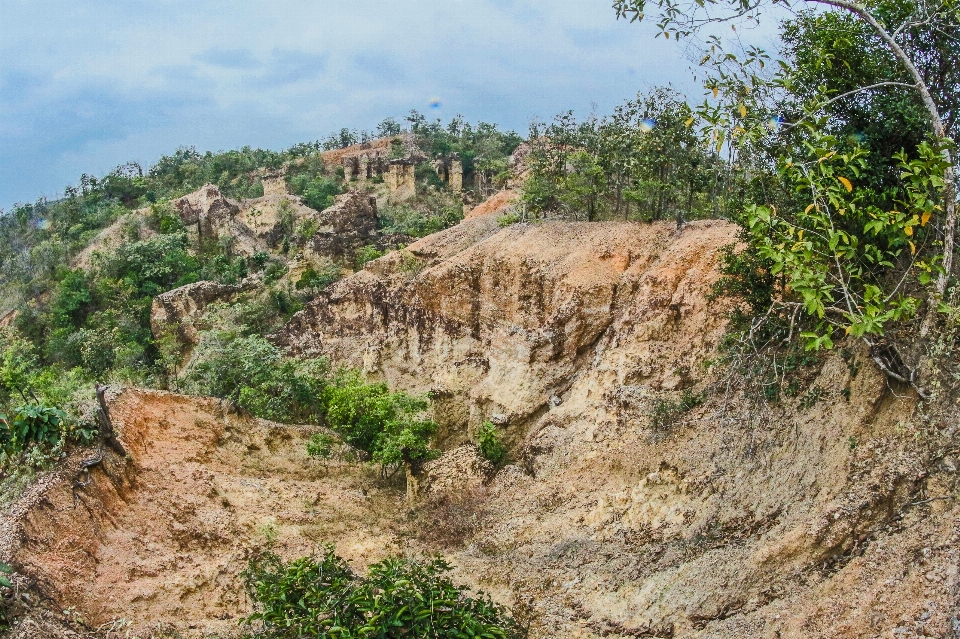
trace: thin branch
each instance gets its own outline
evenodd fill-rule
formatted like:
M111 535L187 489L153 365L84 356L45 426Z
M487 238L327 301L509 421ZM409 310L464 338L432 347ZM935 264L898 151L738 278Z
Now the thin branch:
M785 124L784 128L788 130L798 126L815 114L815 112L843 98L862 92L886 86L896 86L916 89L918 85L894 81L886 81L852 90L836 96L818 105L797 122Z

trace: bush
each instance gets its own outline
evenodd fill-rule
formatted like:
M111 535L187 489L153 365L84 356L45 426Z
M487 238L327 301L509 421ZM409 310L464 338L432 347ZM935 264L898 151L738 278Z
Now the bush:
M688 389L683 391L680 398L676 401L672 401L667 399L660 399L655 403L652 416L652 425L655 430L661 430L670 426L679 417L689 411L699 406L705 401L705 397L703 393L696 394Z
M362 269L369 262L382 257L386 253L379 251L374 245L369 245L362 247L357 251L356 258L356 266L357 270Z
M312 265L304 270L300 278L295 285L296 290L307 290L320 291L342 278L342 270L335 264L329 261L315 269Z
M191 392L231 400L258 417L284 422L318 423L323 411L322 396L327 372L326 361L320 360L284 359L279 349L261 337L255 335L239 337L235 331L211 331L204 335L193 360L182 378L184 388Z
M521 219L519 215L515 212L511 212L500 216L497 219L498 226L502 228L518 223Z
M351 446L370 455L372 460L381 464L384 470L389 467L398 467L402 464L413 464L435 458L438 452L431 449L428 443L438 428L433 421L419 417L428 407L428 401L423 398L412 397L402 392L390 392L385 383L365 383L358 371L341 371L325 389L323 399L326 409L326 424L335 431Z
M492 639L518 639L526 635L506 609L494 603L482 593L476 598L469 596L465 587L455 585L445 574L452 568L440 558L424 563L401 558L390 558L369 567L366 577L357 576L343 560L335 555L332 546L327 546L322 556L304 558L285 564L272 552L252 561L245 574L247 589L258 611L243 620L248 624L258 621L262 624L262 637L281 638L297 638L306 637L348 639L366 637L435 639L461 637L488 637Z
M505 458L507 450L505 445L500 440L497 431L496 426L487 420L480 427L477 432L476 440L476 444L482 456L496 466Z
M5 427L0 432L0 440L8 450L15 452L24 451L30 444L46 444L50 446L56 445L62 438L65 421L67 417L65 413L58 408L34 404L27 404L17 407L14 412L9 418L5 415L0 415L0 419Z
M290 180L290 189L293 194L300 195L307 206L316 210L322 210L334 205L335 196L341 193L342 189L338 180L320 176L312 177L308 175L297 175Z
M333 455L334 448L336 444L336 439L330 435L325 433L314 433L311 437L307 444L307 452L309 456L318 458L324 460L330 459Z
M378 215L383 234L399 234L415 237L423 237L440 231L455 225L463 220L463 205L450 192L431 190L420 195L416 199L403 204L387 205L381 208Z

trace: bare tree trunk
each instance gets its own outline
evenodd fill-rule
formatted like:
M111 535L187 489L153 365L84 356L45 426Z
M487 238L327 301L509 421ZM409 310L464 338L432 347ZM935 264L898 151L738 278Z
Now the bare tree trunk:
M97 383L95 387L97 399L99 404L98 419L101 437L107 445L121 456L126 456L126 451L120 442L116 439L116 435L109 415L109 411L105 399L105 392L109 386Z

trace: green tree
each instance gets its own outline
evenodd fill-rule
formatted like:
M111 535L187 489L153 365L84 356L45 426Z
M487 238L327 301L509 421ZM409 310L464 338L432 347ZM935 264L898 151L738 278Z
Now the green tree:
M930 71L937 68L936 59L950 64L960 30L960 4L954 1L933 4L896 0L892 2L860 2L856 0L802 0L810 5L833 9L855 19L885 50L900 72L890 79L865 76L851 78L856 86L843 94L826 96L807 108L808 118L836 102L854 95L894 86L909 90L922 104L935 148L943 157L941 165L940 208L933 222L942 236L942 268L929 298L932 314L953 273L956 223L956 191L952 150L954 145L943 109L953 102L945 96L955 92L953 85L942 83L949 74L931 75ZM693 36L707 25L743 21L755 23L759 21L764 7L772 0L615 0L614 7L619 17L642 20L650 7L657 12L657 26L664 37L680 38ZM745 119L748 111L743 92L737 103L729 105ZM939 55L927 55L931 50L930 43L923 44L924 36L935 34L932 41L941 47ZM823 55L812 61L818 65L827 61ZM754 73L750 79L759 84L759 79ZM740 88L750 85L740 82ZM715 48L720 41L713 39ZM763 56L750 54L759 59Z

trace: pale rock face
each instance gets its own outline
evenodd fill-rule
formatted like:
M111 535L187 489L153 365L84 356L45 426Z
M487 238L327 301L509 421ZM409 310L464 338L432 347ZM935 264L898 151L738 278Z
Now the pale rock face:
M333 206L313 215L320 227L307 244L307 252L320 256L326 256L349 264L353 263L357 250L366 245L373 244L376 239L377 210L376 197L353 191L337 196Z
M219 230L229 227L230 223L240 210L238 204L223 196L218 187L212 184L207 184L192 193L175 200L173 204L185 225L189 227L196 227L200 236L204 238L216 237Z
M201 317L206 309L213 303L231 300L238 294L256 289L261 286L260 280L253 278L248 278L237 285L229 285L216 282L204 281L186 285L159 295L153 300L150 317L152 333L156 339L172 333L183 347L188 348L199 343L199 334L193 322Z
M564 400L575 381L600 364L617 378L659 383L686 360L692 361L717 341L724 322L702 301L711 284L717 242L732 240L732 226L703 224L674 239L666 225L549 223L500 229L494 216L476 217L369 264L364 271L335 285L292 320L277 338L295 353L325 355L343 363L362 367L371 375L384 378L394 386L434 394L438 422L450 445L464 441L487 418L505 426L509 438L518 443L534 421ZM683 352L670 345L673 332L692 323L699 327ZM643 349L618 347L626 331ZM661 358L653 355L657 350L671 353Z
M390 164L384 179L387 186L393 199L399 201L410 199L416 196L415 171L414 165L411 161L401 160L394 160Z
M459 577L506 601L529 601L538 616L532 636L829 637L885 636L897 628L916 627L942 637L957 603L956 586L956 507L943 502L929 519L916 506L926 494L944 500L949 480L926 482L929 493L912 493L926 475L924 446L911 434L915 395L892 395L862 347L828 355L797 377L809 389L833 389L834 396L810 403L798 397L767 405L736 390L739 371L722 369L720 380L707 373L726 328L726 307L711 298L720 247L736 242L736 227L721 221L691 223L678 232L669 224L557 222L499 228L495 215L480 215L368 264L364 270L332 286L274 337L294 354L328 356L334 365L351 365L408 392L430 393L440 432L436 443L448 452L414 479L420 492L462 493L475 480L469 443L482 421L493 420L510 450L508 462L484 487L483 526L468 546L452 554ZM651 417L658 404L710 383L714 390L704 404L657 428ZM889 525L901 512L905 528ZM852 369L844 356L865 364Z
M264 192L264 196L278 195L282 196L287 195L286 182L284 177L282 175L278 176L265 176L262 181Z

